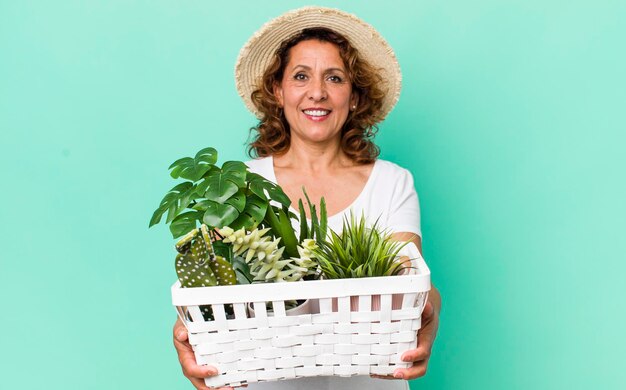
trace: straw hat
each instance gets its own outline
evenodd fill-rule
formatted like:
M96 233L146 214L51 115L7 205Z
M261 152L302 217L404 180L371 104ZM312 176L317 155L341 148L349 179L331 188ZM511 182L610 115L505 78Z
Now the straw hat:
M235 66L235 77L237 89L247 108L259 118L261 114L254 105L251 98L251 94L260 84L263 73L269 65L282 42L301 32L304 28L323 27L331 29L347 38L352 46L356 48L360 56L375 68L380 69L380 74L384 83L382 89L388 89L381 108L381 121L392 110L399 97L401 86L401 75L399 65L393 50L380 34L373 27L354 15L336 9L313 6L309 6L290 11L264 24L248 41L241 50Z

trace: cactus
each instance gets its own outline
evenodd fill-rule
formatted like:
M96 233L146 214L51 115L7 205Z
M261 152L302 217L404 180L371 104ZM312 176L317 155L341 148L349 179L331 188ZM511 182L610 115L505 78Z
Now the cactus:
M233 285L237 283L236 276L231 264L221 256L216 256L213 250L209 233L206 225L201 225L200 229L194 229L183 237L176 245L176 250L180 253L176 256L175 265L177 274L182 287L186 288L193 287L205 287L221 285ZM213 314L210 306L204 305L199 307L205 320L213 320ZM232 308L226 307L227 315Z
M214 254L209 233L206 225L202 225L199 229L195 229L183 237L176 245L176 249L180 252L176 258L176 270L182 287L204 287L220 285L231 285L236 284L236 278L235 273L230 263L222 257Z

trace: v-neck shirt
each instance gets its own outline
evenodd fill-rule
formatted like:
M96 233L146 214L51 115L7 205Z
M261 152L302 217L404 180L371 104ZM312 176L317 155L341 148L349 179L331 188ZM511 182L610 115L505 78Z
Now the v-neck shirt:
M370 226L378 220L377 224L379 228L387 229L392 232L410 232L421 236L419 200L414 185L414 181L411 172L391 162L381 159L376 160L364 187L357 197L343 210L333 215L328 217L328 226L339 234L342 228L342 224L345 217L350 218L350 210L358 218L364 214ZM251 172L257 173L268 180L278 184L274 168L273 158L270 156L246 162ZM299 232L298 221L292 220L294 229ZM292 204L292 211L298 213Z

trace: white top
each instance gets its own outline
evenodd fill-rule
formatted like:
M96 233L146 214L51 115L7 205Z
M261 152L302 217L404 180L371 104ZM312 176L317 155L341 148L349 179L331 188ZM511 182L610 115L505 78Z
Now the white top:
M364 212L370 225L378 218L378 227L395 232L412 232L421 236L419 201L414 186L412 174L407 170L393 163L382 160L376 160L368 181L362 191L350 206L344 210L328 218L328 227L339 233L342 227L342 220L344 216L348 216L351 209L358 218ZM379 390L409 390L408 382L403 380L391 380L375 379L368 376L357 376L349 378L333 377L322 377L302 378L291 380L258 383L250 384L248 389L253 390L271 389L276 390L321 390L344 389ZM277 183L272 157L267 157L245 162L251 171L258 174L270 181ZM294 229L299 231L299 225L292 220Z
M412 174L407 170L391 162L383 160L376 160L373 168L366 184L362 191L349 207L338 213L328 217L328 226L339 234L344 216L349 217L350 209L358 219L363 212L371 225L379 218L378 227L395 232L407 232L416 233L421 237L419 200L415 188ZM245 162L251 171L260 175L270 181L277 183L272 156ZM299 233L299 225L293 219L294 227ZM298 214L297 210L292 207L292 211Z

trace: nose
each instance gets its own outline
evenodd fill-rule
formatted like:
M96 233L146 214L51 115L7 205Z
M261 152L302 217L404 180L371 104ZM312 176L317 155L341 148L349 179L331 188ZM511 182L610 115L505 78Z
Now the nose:
M311 81L308 93L309 95L309 99L313 101L324 101L327 97L327 93L323 78L319 78Z

